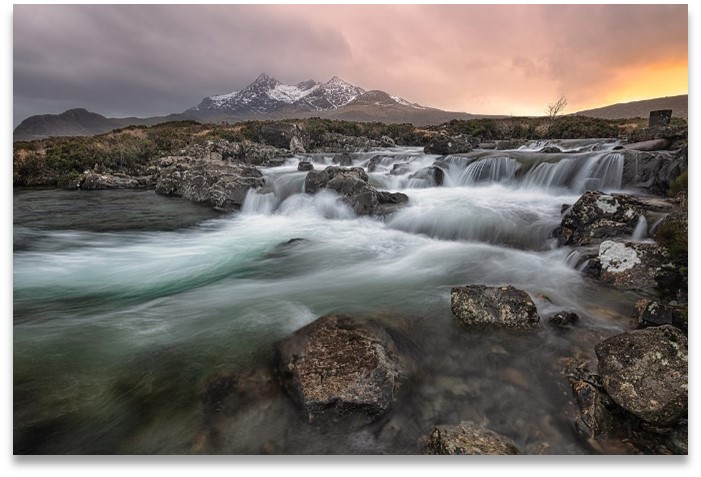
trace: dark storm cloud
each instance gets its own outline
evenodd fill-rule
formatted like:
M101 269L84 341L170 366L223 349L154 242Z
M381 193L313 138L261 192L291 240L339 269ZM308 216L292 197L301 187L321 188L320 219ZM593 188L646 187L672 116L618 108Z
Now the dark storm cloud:
M336 74L364 88L382 89L416 102L445 109L487 113L540 114L544 105L562 92L567 93L570 112L612 102L687 92L687 7L683 5L296 5L140 6L23 6L14 8L14 124L28 115L80 106L111 116L164 114L181 111L198 103L202 97L244 87L263 70L288 84L308 79L325 80Z

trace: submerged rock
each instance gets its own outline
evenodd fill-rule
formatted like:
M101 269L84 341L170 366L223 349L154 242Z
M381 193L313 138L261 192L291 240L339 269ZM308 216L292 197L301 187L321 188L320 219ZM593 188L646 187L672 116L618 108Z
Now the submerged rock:
M565 210L561 223L554 231L553 235L561 245L584 245L589 244L598 239L632 234L642 211L640 202L632 196L621 194L608 195L598 191L587 191L572 206Z
M429 166L418 171L410 176L409 175L409 179L419 179L432 180L436 186L442 186L444 179L444 171L440 168L436 166Z
M314 166L311 162L305 161L300 161L298 164L297 170L300 171L309 171L314 170Z
M304 410L310 421L322 416L336 418L347 414L368 421L387 411L394 400L397 390L405 378L405 367L389 334L378 325L371 323L361 323L345 315L327 315L299 330L276 346L276 365L284 385L290 395Z
M229 210L241 208L249 189L261 187L266 183L262 173L254 167L250 166L203 159L195 159L187 157L168 157L160 160L156 182L156 192L160 194L178 196L194 202L206 203L218 209Z
M548 322L552 325L558 327L569 327L578 323L580 318L577 314L573 312L568 312L562 311L555 314L548 318Z
M453 426L443 425L435 426L427 443L426 450L428 454L439 455L515 455L520 453L515 443L510 439L491 430L477 427L471 422L465 421Z
M605 390L618 405L642 419L654 425L669 425L686 416L688 407L688 345L686 336L679 330L671 326L663 326L634 331L614 336L598 344L595 349L599 362L597 367Z
M485 324L511 328L531 327L537 324L540 319L535 305L527 293L512 286L490 287L482 285L468 285L468 286L452 288L451 293L451 309L454 316L462 323L468 325Z
M452 136L448 136L444 134L439 134L429 141L429 142L424 148L424 152L427 154L432 154L445 155L471 152L478 143L473 137L464 135Z

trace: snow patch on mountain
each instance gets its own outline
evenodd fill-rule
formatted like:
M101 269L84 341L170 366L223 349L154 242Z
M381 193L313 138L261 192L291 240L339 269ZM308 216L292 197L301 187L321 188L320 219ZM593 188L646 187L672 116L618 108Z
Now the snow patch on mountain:
M306 96L320 87L318 84L306 90L302 90L296 85L286 85L281 83L267 93L270 98L290 104L291 104Z

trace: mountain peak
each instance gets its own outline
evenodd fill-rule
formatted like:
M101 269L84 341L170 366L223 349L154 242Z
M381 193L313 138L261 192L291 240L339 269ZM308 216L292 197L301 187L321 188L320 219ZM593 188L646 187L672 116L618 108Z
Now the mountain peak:
M339 84L345 85L349 85L351 84L337 76L333 76L326 84L328 85Z

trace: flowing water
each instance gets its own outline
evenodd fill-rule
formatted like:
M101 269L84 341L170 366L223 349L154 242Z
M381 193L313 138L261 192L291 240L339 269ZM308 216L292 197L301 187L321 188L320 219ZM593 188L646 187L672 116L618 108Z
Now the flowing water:
M609 289L583 277L574 267L570 248L558 248L548 235L559 222L562 204L573 204L585 189L617 190L621 188L622 157L612 149L615 143L578 141L575 152L539 154L537 145L522 150L481 152L438 158L409 147L353 155L354 165L373 169L369 181L378 188L406 193L410 202L385 217L358 217L329 190L310 196L303 192L305 173L296 171L299 160L311 160L317 169L330 164L333 155L313 154L292 158L285 165L264 170L268 185L249 194L240 213L220 214L180 199L161 197L150 191L98 191L16 190L14 196L14 453L377 453L419 453L422 439L434 425L472 420L513 438L527 453L587 453L592 449L577 439L567 409L571 398L561 370L563 357L592 357L594 343L625 328L637 295ZM307 424L283 392L241 401L237 413L203 418L204 386L220 373L265 369L270 363L274 342L331 311L388 324L414 361L414 371L388 415L361 429L341 424L329 428ZM450 287L473 283L510 284L530 292L543 318L540 328L529 331L462 329L450 313ZM562 309L579 313L581 324L567 331L548 327L546 316ZM444 172L443 185L421 170L435 164ZM635 238L645 238L641 227Z

